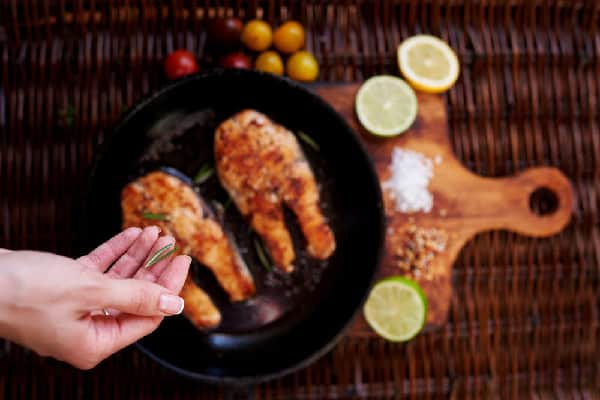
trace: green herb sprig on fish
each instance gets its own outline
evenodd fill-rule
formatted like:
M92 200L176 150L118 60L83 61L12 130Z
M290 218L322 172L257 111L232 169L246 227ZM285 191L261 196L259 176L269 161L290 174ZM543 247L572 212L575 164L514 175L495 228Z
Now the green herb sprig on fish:
M254 240L254 244L256 252L259 258L259 259L267 271L271 271L272 267L264 250L259 240L255 239Z
M203 183L211 177L215 172L214 168L207 164L204 164L195 176L193 180L195 184L201 184Z
M169 221L169 219L168 215L163 213L159 213L143 212L142 214L142 218L152 220Z
M230 206L232 202L232 198L230 197L228 197L223 206L223 209L226 210Z
M299 138L305 143L315 150L316 151L320 151L320 147L318 143L312 138L305 133L301 131L297 132Z

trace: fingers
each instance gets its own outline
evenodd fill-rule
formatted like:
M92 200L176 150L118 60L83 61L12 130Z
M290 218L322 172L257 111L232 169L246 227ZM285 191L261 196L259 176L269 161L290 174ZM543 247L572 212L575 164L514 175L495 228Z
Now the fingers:
M102 272L106 271L134 242L143 231L139 228L128 228L104 243L87 255L80 257L78 261L90 269Z
M191 258L186 255L181 255L174 258L157 279L157 283L174 293L180 293L181 290L188 275L189 269L191 262Z
M96 341L99 354L101 360L116 352L132 344L156 330L162 321L162 317L143 317L125 314L123 314L115 318L94 317L94 322L96 334Z
M175 239L171 236L162 236L154 244L146 259L145 259L141 268L134 274L134 278L152 282L156 282L161 274L167 267L174 256L170 256L150 266L147 265L154 255L161 249L170 244L172 246L165 251L163 255L167 253L175 248Z
M146 336L156 330L162 321L162 317L139 317L131 315L122 315L117 318L117 321L120 327L120 334L117 338L114 345L114 351L117 351L137 341L143 337Z
M101 359L133 343L152 332L158 327L164 316L177 315L183 311L184 303L182 298L173 294L180 292L188 274L191 258L186 256L169 257L148 268L144 268L149 259L160 249L175 242L173 237L167 236L152 240L158 236L158 231L154 234L145 233L146 237L140 237L128 252L128 256L123 256L108 274L102 276L103 280L96 297L104 300L100 303L102 308L118 311L113 317L97 316L92 317L95 328L97 348L101 355ZM114 279L125 275L131 275L134 270L136 279ZM215 308L218 322L221 316ZM143 248L146 248L146 255L142 258Z
M184 304L184 300L169 290L155 283L133 279L115 279L105 278L101 286L101 292L98 297L101 298L101 308L108 309L114 309L122 312L140 316L167 316L180 314L183 310Z
M177 294L181 292L184 283L188 274L191 261L191 257L184 255L173 258L169 265L166 266L158 277L154 276L154 271L150 272L141 272L146 276L143 278L137 278L146 281L155 282L167 289L171 292ZM112 316L116 316L120 315L120 311L112 308L106 311ZM95 316L104 313L104 310L98 312ZM181 295L181 297L185 300L185 296Z
M118 278L128 278L134 275L135 273L146 260L148 257L150 252L157 240L160 232L159 228L154 226L144 228L144 229L131 246L119 259L106 274L108 276Z

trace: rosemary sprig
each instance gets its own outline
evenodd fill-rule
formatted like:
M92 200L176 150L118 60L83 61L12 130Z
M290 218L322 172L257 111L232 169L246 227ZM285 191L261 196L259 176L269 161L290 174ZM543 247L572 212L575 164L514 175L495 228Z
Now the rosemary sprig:
M229 196L223 206L223 209L226 210L230 206L232 202L232 198L230 197Z
M169 218L167 214L159 213L143 212L142 216L144 219L157 220L165 221L169 221Z
M260 242L256 239L255 238L254 243L255 249L260 260L263 265L267 271L271 271L272 267L268 260L264 250Z
M313 140L315 139L313 139L305 133L301 131L298 131L298 135L301 140L311 147L316 151L320 151L320 147L318 143Z
M215 171L214 168L207 164L205 164L198 172L194 178L193 182L197 184L201 184L203 183L207 180L213 175Z
M211 201L214 210L221 213L224 211L224 207L220 202L216 200L212 200L212 203Z
M154 265L168 257L176 251L178 251L176 247L169 251L168 250L175 245L171 243L167 245L166 245L157 251L149 260L145 266L145 268L148 268Z
M211 201L212 207L218 219L221 223L224 223L224 215L225 211L222 204L216 200L212 200L214 201Z

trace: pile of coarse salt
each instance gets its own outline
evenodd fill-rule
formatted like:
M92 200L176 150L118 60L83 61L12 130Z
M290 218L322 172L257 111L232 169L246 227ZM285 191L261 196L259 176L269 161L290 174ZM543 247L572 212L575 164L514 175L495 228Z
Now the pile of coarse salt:
M382 184L383 188L389 190L390 194L395 201L396 209L401 212L409 213L421 211L428 213L433 208L433 197L428 188L429 183L433 175L433 164L431 160L418 152L410 150L405 150L397 147L393 149L390 167L391 175L389 179ZM438 159L439 155L436 159L436 163L439 164Z

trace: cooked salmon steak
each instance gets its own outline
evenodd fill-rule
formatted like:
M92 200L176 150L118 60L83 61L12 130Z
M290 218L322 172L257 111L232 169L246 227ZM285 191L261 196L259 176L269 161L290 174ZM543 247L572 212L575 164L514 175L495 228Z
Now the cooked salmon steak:
M326 259L334 252L336 245L334 235L321 211L319 190L313 173L294 135L284 127L273 122L266 116L254 110L244 110L223 122L217 129L215 137L215 150L216 168L221 182L232 198L241 213L249 219L252 227L262 238L271 257L277 266L287 272L292 271L295 254L291 237L285 224L282 203L294 211L307 242L307 251L313 258Z
M218 326L221 320L221 315L219 311L212 302L209 296L199 287L193 281L189 274L179 295L184 299L184 314L190 321L193 325L200 329L212 328Z
M255 293L255 286L252 278L236 247L207 209L198 194L188 185L176 177L164 172L152 172L130 183L122 190L121 199L124 227L158 225L164 233L172 235L176 240L181 253L191 255L211 270L232 301L239 301L247 299ZM184 314L197 326L208 327L217 325L220 320L220 314L206 293L200 289L189 276L181 293L185 301ZM160 215L162 219L147 219L150 214Z

